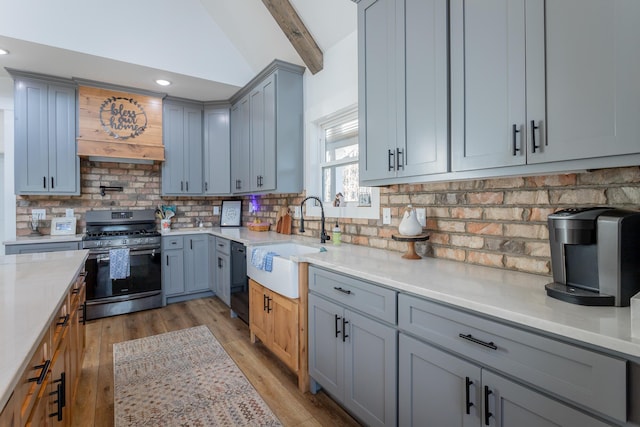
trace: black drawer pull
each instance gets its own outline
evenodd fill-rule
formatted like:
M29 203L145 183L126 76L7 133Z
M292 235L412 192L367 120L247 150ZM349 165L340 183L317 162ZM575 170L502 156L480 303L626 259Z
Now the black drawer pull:
M349 323L343 316L342 321L342 341L345 342L346 342L346 338L350 337L349 336L346 332L346 325Z
M473 381L471 381L469 377L466 377L465 384L466 389L465 391L465 395L466 415L470 414L470 408L475 405L474 404L474 403L470 401L470 386L473 385Z
M394 153L393 151L389 149L388 152L388 171L391 171L395 169L395 162Z
M521 132L519 130L517 125L513 123L512 128L512 136L513 152L513 156L516 156L517 154L520 150L521 149L517 147L517 134Z
M492 342L486 342L478 339L474 337L470 334L465 335L461 333L460 332L459 337L469 341L483 346L489 348L493 350L497 350L497 346Z
M490 418L494 415L490 412L489 403L489 396L493 393L489 388L489 387L485 385L484 388L484 421L485 425L489 426L490 424Z
M74 288L71 293L74 294L74 295L79 293L80 292L80 288Z
M536 137L536 132L539 128L539 126L536 126L536 124L535 120L531 120L531 131L532 149L532 153L536 153L536 150L540 148L540 147L536 142L535 135Z
M60 317L61 321L57 322L56 325L57 326L67 326L69 319L69 314L64 315L66 316L62 316Z
M33 370L34 369L43 369L38 377L33 377L28 379L28 382L35 382L39 385L43 382L49 369L50 364L52 360L47 360L43 363L45 364L34 366Z
M334 289L338 291L347 295L348 295L352 294L351 290L346 290L341 287L334 287Z
M335 336L336 338L339 336L340 332L338 325L339 325L339 320L342 318L336 314L334 315L335 319Z

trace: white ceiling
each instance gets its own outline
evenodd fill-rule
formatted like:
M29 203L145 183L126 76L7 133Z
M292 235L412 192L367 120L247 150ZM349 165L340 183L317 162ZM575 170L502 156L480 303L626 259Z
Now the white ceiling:
M173 96L199 100L226 100L275 58L298 64L305 65L260 0L112 0L96 10L95 3L78 0L61 0L54 2L43 0L0 0L0 47L10 51L10 55L0 57L0 77L7 77L4 67L69 78L73 77L167 93ZM339 41L356 30L356 4L348 0L289 0L322 50L326 51ZM163 88L153 83L158 77L172 81L172 86Z

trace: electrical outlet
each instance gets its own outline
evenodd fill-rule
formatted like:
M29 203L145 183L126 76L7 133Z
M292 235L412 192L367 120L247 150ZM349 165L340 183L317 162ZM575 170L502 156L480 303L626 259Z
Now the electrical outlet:
M46 210L44 209L32 209L31 213L33 217L34 217L40 220L45 220L46 218Z
M220 215L220 207L218 206L213 206L213 215Z
M294 211L294 218L300 218L301 214L301 207L299 206L295 206Z
M391 212L390 208L383 208L383 223L384 225L388 225L391 224Z
M422 227L426 227L426 208L416 208L416 216L418 221Z
M74 209L66 209L65 212L65 216L68 217L74 217Z

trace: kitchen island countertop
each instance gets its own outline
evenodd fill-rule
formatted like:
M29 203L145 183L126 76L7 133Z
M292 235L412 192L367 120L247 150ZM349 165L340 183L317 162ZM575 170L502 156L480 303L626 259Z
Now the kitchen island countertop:
M0 410L4 407L31 357L47 331L53 318L74 282L75 278L84 266L88 253L87 249L79 251L71 251L0 256L0 343Z

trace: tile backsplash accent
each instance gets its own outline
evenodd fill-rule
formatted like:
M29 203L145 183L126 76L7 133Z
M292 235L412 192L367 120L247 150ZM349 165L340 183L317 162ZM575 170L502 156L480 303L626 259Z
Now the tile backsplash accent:
M391 235L396 233L404 207L410 203L415 207L425 207L427 214L426 232L430 235L430 241L416 244L416 250L422 255L539 274L551 275L548 238L547 215L559 209L569 207L606 205L631 209L640 209L640 166L578 173L402 185L395 185L381 188L381 208L391 207L392 225L382 225L382 220L350 219L339 218L343 242L405 252L407 243L393 241ZM47 217L64 215L66 208L74 208L78 220L78 232L84 231L84 213L91 209L129 208L134 209L152 208L158 204L176 204L178 212L173 223L174 228L194 227L198 218L203 219L205 227L218 226L220 217L212 215L212 206L221 205L222 197L178 197L164 198L160 196L160 164L146 165L92 162L82 159L81 196L67 197L41 196L19 197L17 203L18 235L29 235L28 219L32 208L47 209ZM279 207L300 205L304 194L243 196L243 224L254 219L274 223ZM124 186L124 192L100 196L99 185ZM305 221L306 234L318 236L319 221ZM327 218L327 227L332 228L336 218ZM294 219L293 232L297 233L299 221ZM258 210L249 214L250 204Z

